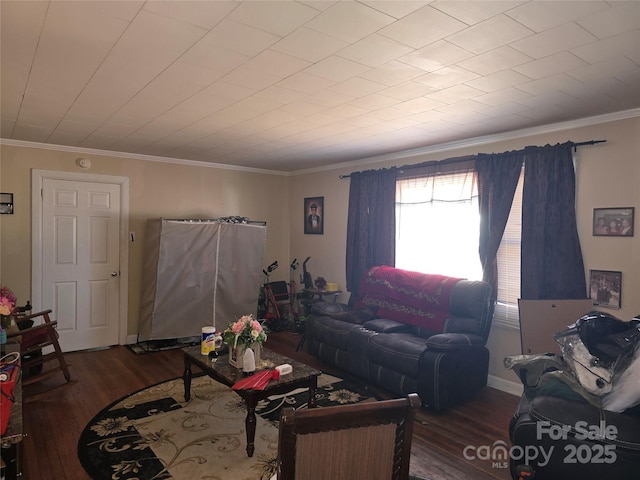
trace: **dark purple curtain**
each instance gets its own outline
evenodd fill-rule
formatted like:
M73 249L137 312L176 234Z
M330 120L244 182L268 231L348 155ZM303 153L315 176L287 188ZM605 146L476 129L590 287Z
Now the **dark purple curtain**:
M498 275L497 254L507 222L524 160L524 153L520 151L497 154L479 154L476 159L476 165L479 199L480 221L479 252L483 270L483 280L487 282L492 286L493 298L497 298L498 284Z
M567 143L561 145L525 148L525 167L522 209L521 276L521 299L580 299L587 298L586 284L582 254L577 230L575 206L575 174L571 151L574 143Z
M353 293L357 292L360 277L370 267L376 265L395 266L395 212L396 168L352 173L350 177L350 188L347 233L346 260L346 289Z

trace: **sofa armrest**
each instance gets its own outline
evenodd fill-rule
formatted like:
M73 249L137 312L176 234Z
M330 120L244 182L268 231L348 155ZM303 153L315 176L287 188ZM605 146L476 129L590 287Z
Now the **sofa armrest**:
M613 444L620 448L625 448L640 453L640 419L633 415L612 412L600 409L586 403L579 403L554 397L541 396L533 399L529 407L529 413L533 420L540 422L545 422L545 425L559 427L573 436L586 437L585 440L593 440ZM544 431L549 432L549 427Z
M478 335L473 334L451 333L446 333L444 334L437 334L432 336L427 339L426 344L429 350L432 350L445 352L450 351L463 350L471 348L484 346L484 339Z

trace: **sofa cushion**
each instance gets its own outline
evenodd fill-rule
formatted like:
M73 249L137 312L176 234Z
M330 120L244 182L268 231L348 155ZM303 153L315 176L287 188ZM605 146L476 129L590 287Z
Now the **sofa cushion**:
M393 320L379 318L365 322L364 326L369 330L380 333L397 333L402 332L407 333L411 331L411 327L403 323Z
M427 329L436 333L443 332L446 319L449 315L449 298L454 287L461 279L448 276L423 274L385 266L374 266L364 273L361 279L358 290L358 296L354 304L355 308L370 307L376 307L378 316Z
M425 339L416 336L410 333L385 333L387 334L374 336L369 339L368 356L370 362L383 366L413 378L419 377L420 371L420 358L427 348Z
M366 308L353 310L347 305L342 303L328 302L318 302L312 306L312 313L321 316L328 316L335 319L356 324L362 324L374 318L376 314L375 309L371 308Z
M474 346L484 346L484 341L480 336L472 334L462 334L450 333L448 334L439 334L429 337L426 342L427 346L431 349L441 351L453 351L471 347Z
M358 325L327 317L318 317L307 326L311 330L306 333L313 337L314 341L324 344L334 346L341 350L348 351L348 333L353 329L362 328Z

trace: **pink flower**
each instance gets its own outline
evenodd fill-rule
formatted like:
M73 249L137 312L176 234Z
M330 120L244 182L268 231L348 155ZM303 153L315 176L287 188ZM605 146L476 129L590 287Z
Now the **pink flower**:
M245 323L241 320L239 320L232 324L232 330L234 334L239 334L243 331L245 327Z
M260 323L256 320L253 320L252 319L251 324L252 329L258 332L260 332L262 331L262 327Z

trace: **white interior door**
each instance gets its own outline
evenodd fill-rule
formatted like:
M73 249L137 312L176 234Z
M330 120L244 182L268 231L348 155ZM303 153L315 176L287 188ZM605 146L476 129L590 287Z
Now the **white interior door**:
M61 346L64 352L119 344L120 273L121 185L117 184L42 178L41 266L42 278L40 307L53 309L53 318L57 320Z

